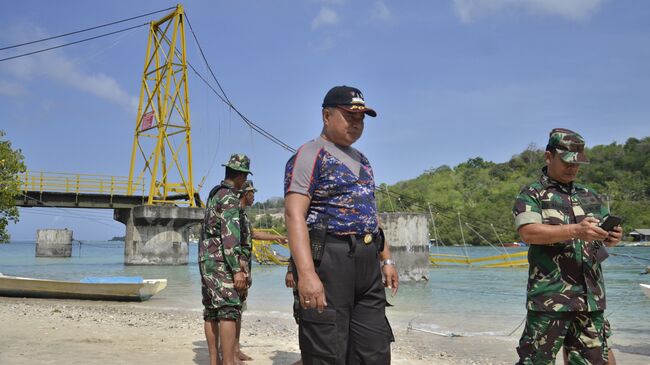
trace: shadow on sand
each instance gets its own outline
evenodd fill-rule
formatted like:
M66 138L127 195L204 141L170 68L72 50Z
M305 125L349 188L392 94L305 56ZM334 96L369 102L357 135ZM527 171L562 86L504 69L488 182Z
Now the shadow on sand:
M283 351L274 351L270 358L273 362L272 361L272 365L291 365L300 360L300 353Z
M252 365L257 364L287 365L292 365L300 359L300 353L296 352L280 351L273 351L269 359L271 362L262 361L262 359L256 358L252 361L248 362ZM209 354L206 341L203 340L193 342L193 347L194 355L193 362L198 365L209 365ZM242 351L249 352L245 351L247 347L243 345Z
M201 340L193 342L193 346L194 356L193 361L195 364L208 365L210 364L209 352L208 351L207 344L205 340Z

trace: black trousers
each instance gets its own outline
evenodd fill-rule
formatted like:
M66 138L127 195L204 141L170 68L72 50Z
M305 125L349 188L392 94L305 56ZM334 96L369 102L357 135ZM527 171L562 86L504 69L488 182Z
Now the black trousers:
M385 316L386 301L376 244L366 245L359 240L352 251L348 244L328 242L325 246L323 257L316 270L325 288L327 306L321 314L315 309L299 309L299 339L303 364L308 365L362 365L379 365L390 364L390 342L394 341L391 328Z

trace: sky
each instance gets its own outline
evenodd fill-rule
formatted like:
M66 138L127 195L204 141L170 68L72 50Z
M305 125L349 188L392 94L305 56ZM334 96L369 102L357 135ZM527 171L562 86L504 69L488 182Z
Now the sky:
M334 0L216 1L185 1L184 8L214 73L233 104L251 120L294 148L318 136L322 126L320 104L330 87L344 84L361 88L367 104L378 112L378 118L367 118L363 137L354 145L371 160L377 183L395 184L441 165L453 166L475 156L501 163L533 144L544 147L551 128L562 127L579 131L590 145L607 144L650 135L650 47L650 2L643 0L504 0L370 1ZM36 55L0 62L0 125L15 148L21 149L29 171L128 175L148 33L147 26L130 31ZM188 80L191 112L194 181L205 181L200 192L202 197L224 177L222 165L234 151L251 156L258 201L283 195L284 165L292 154L252 131L190 71ZM147 1L23 1L0 4L0 48L115 21L174 6L175 2ZM69 228L82 240L103 240L123 235L126 227L112 220L111 210L21 208L20 223L8 225L13 240L34 240L38 228ZM0 58L97 35L105 29L0 52ZM188 59L204 76L209 74L188 31L187 39ZM161 13L110 28L114 30L163 17Z

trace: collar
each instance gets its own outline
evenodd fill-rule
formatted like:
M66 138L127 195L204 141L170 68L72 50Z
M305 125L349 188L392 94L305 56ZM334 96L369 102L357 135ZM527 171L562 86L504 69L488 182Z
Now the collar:
M563 191L567 193L572 194L576 192L575 188L575 184L572 182L565 184L551 178L548 175L547 167L545 165L542 169L542 174L540 178L540 182L546 189L550 186L556 187Z
M234 184L230 181L226 180L222 180L220 184L221 186L226 187L232 189L234 189Z

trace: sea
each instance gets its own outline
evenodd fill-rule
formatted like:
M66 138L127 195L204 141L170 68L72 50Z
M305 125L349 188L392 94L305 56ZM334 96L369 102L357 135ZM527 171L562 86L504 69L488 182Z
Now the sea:
M428 281L401 283L396 297L387 297L392 306L387 309L387 315L393 325L402 325L443 335L490 336L510 342L515 346L520 335L525 314L525 292L528 268L496 268L430 267ZM124 242L104 241L74 243L71 258L35 258L35 241L18 241L0 245L0 271L4 275L77 281L85 277L141 276L147 279L164 278L168 280L168 287L148 301L131 305L147 308L195 311L199 317L202 309L196 244L190 244L189 264L182 266L124 266ZM650 284L650 274L642 274L650 264L650 247L617 247L610 250L612 254L604 263L607 297L606 315L613 328L612 342L617 350L650 356L650 299L643 294L639 283ZM286 288L284 282L286 267L253 263L253 282L248 301L248 313L292 318L292 291ZM434 247L435 253L462 254L466 250L471 258L503 253L489 247ZM508 252L518 252L527 248L512 248Z

